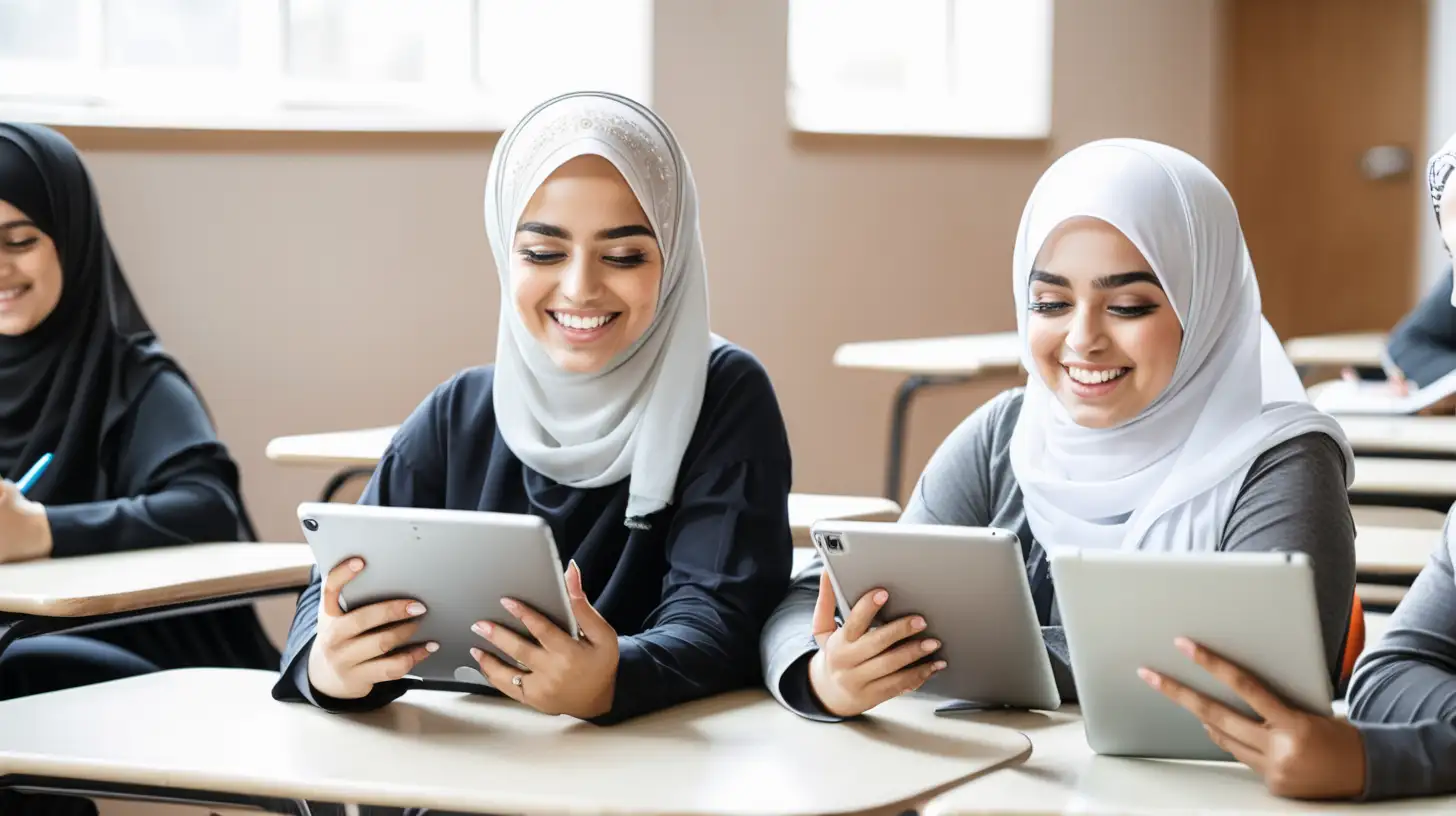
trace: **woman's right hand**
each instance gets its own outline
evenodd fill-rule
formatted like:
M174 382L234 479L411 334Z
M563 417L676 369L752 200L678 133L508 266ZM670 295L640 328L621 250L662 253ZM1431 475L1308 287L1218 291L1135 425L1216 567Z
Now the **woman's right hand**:
M404 600L381 602L343 612L340 603L340 590L364 568L363 560L355 556L337 565L324 577L315 638L308 661L308 680L315 690L335 699L358 699L367 696L377 683L402 678L440 646L433 642L408 646L418 629L415 619L426 612L425 607L417 601Z
M916 690L947 664L941 660L910 666L941 647L938 641L913 637L926 628L926 621L918 615L902 617L882 626L871 628L876 614L888 600L888 592L882 589L871 590L858 600L841 628L835 621L836 599L827 572L821 573L819 592L813 619L813 635L820 648L809 664L809 683L821 705L831 714L842 717L856 716L895 696Z

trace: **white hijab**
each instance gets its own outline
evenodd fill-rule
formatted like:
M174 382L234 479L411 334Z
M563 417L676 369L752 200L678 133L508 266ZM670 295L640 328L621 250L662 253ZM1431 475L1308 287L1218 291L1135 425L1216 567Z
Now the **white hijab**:
M498 143L490 166L485 195L485 222L501 284L501 313L492 400L500 432L513 453L529 468L561 484L582 488L605 486L630 477L626 524L643 528L643 518L671 504L680 466L701 410L712 340L709 330L706 273L699 230L696 188L687 162L667 125L646 107L625 98L605 93L572 93L547 101L524 116ZM549 175L572 158L595 154L611 162L631 187L648 218L662 250L663 268L656 316L640 339L600 371L586 374L560 371L523 324L511 293L510 266L514 233L528 201Z
M1138 140L1120 139L1094 142L1071 151L1052 165L1037 184L1023 213L1014 254L1014 283L1024 366L1030 372L1022 409L1010 445L1011 464L1021 489L1031 530L1043 545L1173 551L1207 551L1217 549L1235 499L1254 460L1269 449L1302 434L1321 431L1336 440L1345 452L1347 481L1353 473L1353 456L1338 423L1309 404L1299 379L1262 314L1257 284L1232 199L1217 178L1198 160L1169 146ZM1185 331L1171 384L1139 416L1112 429L1079 427L1043 381L1027 346L1029 279L1034 260L1050 233L1067 219L1082 216L1098 218L1121 230L1149 261Z

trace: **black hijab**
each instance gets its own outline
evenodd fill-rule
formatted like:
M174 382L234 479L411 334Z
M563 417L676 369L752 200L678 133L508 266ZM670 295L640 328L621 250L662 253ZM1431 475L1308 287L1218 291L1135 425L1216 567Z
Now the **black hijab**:
M157 374L169 370L185 377L177 364L160 349L126 282L103 227L99 206L87 171L73 146L60 134L38 125L0 123L0 197L22 211L54 241L63 270L62 292L55 310L31 331L18 337L0 336L0 475L15 480L47 451L55 460L28 496L42 503L70 504L116 498L106 494L111 479L106 466L113 433Z

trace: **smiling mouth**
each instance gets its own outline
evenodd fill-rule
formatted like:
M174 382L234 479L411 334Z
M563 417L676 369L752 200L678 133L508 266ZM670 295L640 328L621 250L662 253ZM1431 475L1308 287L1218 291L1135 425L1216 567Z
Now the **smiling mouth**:
M32 290L32 283L22 283L17 285L0 288L0 305L15 301Z
M1073 366L1063 365L1064 370L1070 379L1081 385L1088 386L1104 385L1119 380L1132 370L1131 366L1107 369L1091 369Z
M557 311L547 310L547 312L555 323L562 328L574 332L581 332L586 333L598 331L614 323L621 313L615 312L590 316L575 315Z

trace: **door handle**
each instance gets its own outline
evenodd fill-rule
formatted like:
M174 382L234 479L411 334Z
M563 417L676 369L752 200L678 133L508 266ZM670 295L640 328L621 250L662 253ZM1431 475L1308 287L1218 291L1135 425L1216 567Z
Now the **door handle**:
M1397 145L1377 145L1366 150L1361 159L1361 170L1366 180L1379 181L1396 179L1409 175L1413 166L1413 159L1410 149Z

